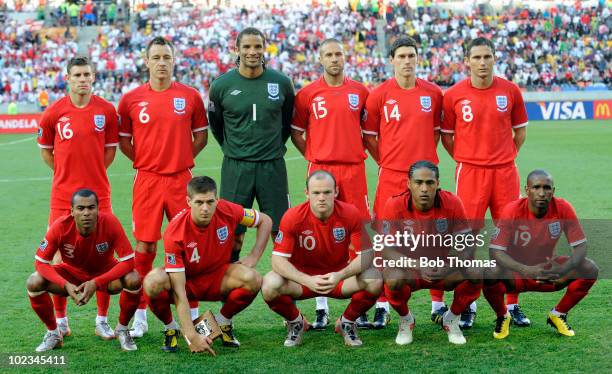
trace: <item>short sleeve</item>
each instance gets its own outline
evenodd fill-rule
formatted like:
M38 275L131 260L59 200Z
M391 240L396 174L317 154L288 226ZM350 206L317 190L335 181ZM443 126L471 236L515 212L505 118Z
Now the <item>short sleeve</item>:
M514 97L511 118L512 122L512 128L519 128L524 127L528 125L528 118L524 101L522 95L519 88L513 85L513 95Z
M574 209L569 203L565 202L564 201L562 210L563 228L568 242L570 246L574 247L584 243L587 241L586 236L581 226Z
M124 137L132 137L132 121L130 116L128 99L124 95L121 99L118 106L119 122L118 131L119 136Z
M47 264L51 264L55 254L58 249L59 235L58 224L54 224L47 232L44 238L36 251L35 258L39 262Z
M364 118L362 132L367 135L378 135L380 126L380 109L381 104L380 95L377 91L372 91L368 96L366 102L364 115L362 117Z
M192 118L191 125L192 132L196 132L203 131L208 129L208 121L204 104L203 100L201 96L198 92L194 91L193 97L194 103L194 109L192 114Z
M442 103L442 111L441 132L445 133L449 133L451 134L455 132L455 128L456 116L454 110L454 104L452 96L448 92L443 96Z
M369 96L369 90L364 86L362 86L362 101L363 105L361 111L361 120L360 125L361 123L362 133L364 129L365 131L365 124L367 120L367 113L366 106L367 100Z
M293 232L294 223L292 217L291 213L286 213L281 220L280 227L277 235L274 241L273 255L276 255L289 258L291 257L296 243L295 236Z
M117 255L119 261L126 261L134 258L135 254L132 246L126 235L124 230L119 221L115 216L111 215L109 221L109 229L112 240L112 248Z
M56 116L52 113L52 109L56 107L51 105L43 114L41 120L39 124L37 140L38 144L40 148L49 149L54 149L55 129Z
M164 235L164 250L165 252L164 265L166 272L185 272L184 259L183 260L184 253L184 249L181 242L175 241L172 237L172 235Z
M434 103L433 108L434 112L433 114L434 128L435 132L440 130L442 125L443 111L442 107L443 105L443 97L442 92L439 88L438 90L434 96Z
M116 147L118 144L118 132L119 118L117 113L110 103L111 108L108 112L108 122L105 129L105 147Z
M307 130L309 118L309 108L308 97L307 93L305 89L301 89L297 94L295 98L293 115L292 120L291 128L295 130L303 132Z
M356 254L366 253L372 250L372 244L366 232L364 232L365 228L363 227L363 223L360 217L359 213L355 207L354 212L350 213L351 224L350 227L350 243L354 245L353 251Z
M493 230L491 235L489 248L499 250L507 250L511 242L514 229L514 221L515 221L512 217L512 210L513 204L509 204L504 208L500 217L497 221L497 226Z

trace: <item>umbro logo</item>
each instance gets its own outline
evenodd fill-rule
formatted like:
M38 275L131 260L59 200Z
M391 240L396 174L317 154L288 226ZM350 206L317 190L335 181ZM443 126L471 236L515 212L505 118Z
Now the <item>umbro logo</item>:
M314 98L313 101L317 102L325 100L324 99L324 98L320 96L318 96Z
M387 100L386 103L387 104L392 105L396 103L397 103L397 101L393 99L389 99L391 100Z
M197 246L197 243L195 242L191 242L186 246L189 248L193 248Z
M60 118L59 121L60 122L65 122L70 120L70 118L65 116L64 116Z
M141 107L144 107L148 105L148 102L144 101L140 102L137 104L137 105Z
M468 105L472 102L471 101L466 99L460 102L462 103L460 104L464 105Z
M301 233L304 235L309 235L313 234L313 231L311 230L305 230Z
M235 90L231 92L230 95L235 96L239 95L242 91L240 90Z

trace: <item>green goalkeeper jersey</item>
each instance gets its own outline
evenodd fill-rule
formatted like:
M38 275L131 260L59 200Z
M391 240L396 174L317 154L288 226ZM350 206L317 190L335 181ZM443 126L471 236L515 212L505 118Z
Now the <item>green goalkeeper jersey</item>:
M211 130L214 136L221 146L225 156L235 159L249 161L261 161L278 159L283 157L286 151L285 143L289 136L294 102L294 91L293 86L289 78L280 72L272 69L265 69L261 76L251 79L243 77L235 68L214 80L210 88L208 113Z

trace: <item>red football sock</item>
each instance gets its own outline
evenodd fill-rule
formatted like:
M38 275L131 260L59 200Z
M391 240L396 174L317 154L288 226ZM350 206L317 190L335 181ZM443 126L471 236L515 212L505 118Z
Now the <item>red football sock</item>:
M386 296L384 292L382 293L381 294L376 301L379 302L383 303L384 302L388 302L388 298Z
M44 293L37 296L29 296L30 301L32 308L38 316L46 326L48 330L57 330L57 325L54 313L54 305L48 293L44 291Z
M148 296L145 292L142 293L147 301L148 305L151 310L157 317L161 321L166 325L172 322L173 318L172 313L170 306L170 297L168 291L164 291L157 296L157 297L153 299Z
M198 308L199 306L199 301L191 301L190 299L189 303L189 307L192 308Z
M518 293L507 293L506 296L506 304L509 305L514 304L518 304Z
M134 293L123 290L120 295L120 306L119 323L124 326L127 326L135 313L139 305L140 300L142 296L142 287L138 292Z
M560 313L566 313L583 299L588 293L590 289L594 284L596 280L594 279L576 279L569 284L565 293L555 308L556 311Z
M409 285L405 285L399 290L390 290L385 283L385 292L387 296L389 303L397 313L401 316L405 316L409 313L409 309L407 303L411 296L411 289Z
M136 251L135 254L134 265L135 263L135 269L144 281L144 277L152 270L154 261L156 256L156 252L140 252ZM138 309L146 309L147 302L145 301L144 292L139 304Z
M474 284L468 280L462 282L455 288L454 293L453 301L451 305L450 310L453 314L459 315L467 309L471 303L479 298L482 287L482 283ZM502 300L503 303L503 297Z
M483 286L483 294L490 305L494 311L497 317L503 317L507 312L507 308L504 302L504 294L506 291L505 285L501 282L496 282L495 284Z
M429 291L432 303L433 302L444 302L444 291L442 290L434 289L430 289Z
M225 318L230 319L235 315L249 306L257 295L257 293L254 293L244 288L236 288L229 293L220 312Z
M271 310L272 310L280 315L288 321L292 321L296 319L300 314L299 310L294 303L292 298L287 295L282 295L270 301L266 301Z
M372 294L365 290L356 292L352 295L351 300L345 311L343 315L346 319L350 321L354 321L361 315L367 312L376 302L378 295Z
M98 312L96 313L100 316L107 316L110 303L110 296L111 295L106 292L100 291L96 291L96 299Z
M67 305L67 297L62 296L53 294L52 296L53 302L53 306L55 310L55 314L56 318L62 318L66 317Z

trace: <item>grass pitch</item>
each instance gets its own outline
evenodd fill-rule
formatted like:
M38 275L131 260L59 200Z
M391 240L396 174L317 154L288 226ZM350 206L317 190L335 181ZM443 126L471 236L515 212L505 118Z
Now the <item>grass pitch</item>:
M73 335L65 340L65 347L50 354L64 355L67 363L60 370L77 373L138 372L378 372L612 372L610 332L607 315L612 308L612 281L602 279L593 288L587 298L570 313L569 321L577 335L572 338L561 337L545 326L546 314L557 302L562 293L520 295L520 303L533 325L528 328L511 328L511 335L503 341L493 340L494 314L483 297L478 302L478 315L474 328L464 333L469 343L458 348L449 344L445 333L429 321L430 306L428 291L415 292L410 304L417 321L414 344L404 347L395 346L398 316L392 311L392 322L386 330L360 332L365 345L358 349L346 349L330 326L326 332L307 332L302 346L294 350L282 347L285 333L281 318L270 310L259 296L247 310L235 317L236 333L243 346L236 350L215 345L218 356L191 355L183 340L178 354L164 354L159 348L162 343L162 324L149 312L149 334L137 341L139 351L131 353L121 352L117 341L105 342L94 336L95 300L80 308L69 304L68 313ZM42 163L33 135L5 135L0 138L0 191L2 254L0 285L3 301L0 305L0 372L9 371L7 354L33 354L46 329L30 308L25 289L25 280L33 270L33 255L46 230L51 179L51 171ZM556 195L572 201L580 218L612 219L612 124L608 121L569 121L565 122L532 122L528 130L527 140L517 160L523 185L526 174L534 168L546 168L556 179ZM114 211L124 225L126 232L131 233L131 188L134 173L128 160L118 151L115 162L109 169ZM293 146L288 142L287 163L292 204L302 203L306 163ZM194 174L205 174L219 180L222 155L213 138L197 160ZM454 163L439 145L442 188L453 190ZM377 170L373 161L367 160L367 168L371 202L374 196ZM270 269L271 243L257 268L263 274ZM118 313L118 296L113 296L109 315L110 323L114 326ZM347 302L330 300L332 318L339 316ZM307 318L313 319L314 301L298 302ZM48 372L48 367L28 367L21 370L29 372ZM217 311L219 304L201 303L201 310L208 308ZM254 233L248 233L245 248L247 252L253 242ZM155 265L161 265L159 254ZM447 301L453 296L447 292Z

